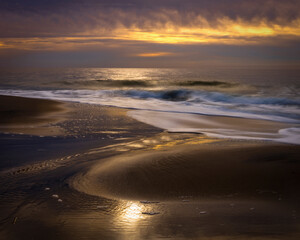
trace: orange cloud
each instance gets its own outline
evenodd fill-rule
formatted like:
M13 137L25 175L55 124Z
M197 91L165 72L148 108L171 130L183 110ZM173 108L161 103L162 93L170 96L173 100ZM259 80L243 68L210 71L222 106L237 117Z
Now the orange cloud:
M191 26L179 26L169 23L150 28L144 27L129 27L119 26L114 29L107 30L97 27L81 33L73 34L67 37L39 37L17 38L1 38L0 49L9 48L27 50L60 50L64 51L77 49L99 47L118 47L117 41L134 41L161 44L201 44L246 45L257 45L266 43L276 45L275 38L290 39L300 39L300 19L297 19L287 25L279 25L275 23L271 23L260 20L249 22L240 19L234 20L225 17L218 19L218 25L212 27L205 18L198 17L199 24L194 24ZM153 53L143 53L136 55L142 57L154 57L171 55L167 52L155 52ZM117 40L116 42L106 40Z
M142 57L156 57L167 56L174 55L174 53L168 52L154 52L150 53L140 53L135 55L135 56Z
M208 23L204 24L202 20L202 26L200 27L193 26L189 27L180 27L170 24L166 29L165 27L152 30L142 29L137 28L116 30L115 36L113 38L117 39L142 41L149 42L169 44L244 44L258 44L274 37L278 37L287 36L291 38L300 37L300 19L296 20L288 26L282 26L275 24L268 24L262 21L257 23L250 23L240 20L234 21L227 18L219 19L219 26L211 27Z

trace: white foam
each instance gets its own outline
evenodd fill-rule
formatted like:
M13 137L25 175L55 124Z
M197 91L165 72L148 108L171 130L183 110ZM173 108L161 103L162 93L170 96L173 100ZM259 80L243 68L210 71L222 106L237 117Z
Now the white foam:
M280 129L278 134L282 136L279 140L286 143L299 144L300 144L300 128L287 128L283 129Z
M40 91L34 90L0 90L0 95L18 96L32 98L48 99L113 106L140 110L128 113L135 119L160 128L175 132L196 132L203 133L209 136L228 138L267 140L287 143L300 144L299 133L300 120L299 100L295 100L280 98L269 98L237 96L232 96L227 94L198 91L188 92L175 92L176 101L171 101L169 97L173 98L174 93L166 91L137 91L101 90L44 90ZM263 127L255 129L248 130L246 125L241 129L235 126L221 121L217 121L213 118L202 118L198 115L209 116L219 116L246 119L268 120L274 122L287 123L285 127L279 126L276 132L269 133ZM182 95L188 99L178 101Z
M163 99L147 97L154 95L147 92L146 97L142 94L135 94L138 91L128 93L128 91L96 90L54 90L50 91L22 90L0 90L1 95L19 96L31 98L49 99L56 100L104 105L136 109L168 112L189 113L218 116L227 116L244 118L268 120L281 122L298 123L300 122L297 118L300 113L299 106L263 105L243 105L243 102L237 104L237 97L232 103L222 102L217 98L217 102L211 101L194 102L184 101L168 101ZM140 98L141 95L145 98ZM290 117L291 115L295 117Z
M212 117L208 120L203 117L191 114L165 113L161 112L141 111L129 111L127 115L137 120L162 129L168 130L170 132L188 132L201 133L211 137L252 140L270 141L293 144L300 144L300 126L296 127L289 127L281 129L282 124L272 123L272 131L265 128L261 121L257 121L257 126L250 131L248 125L240 126L235 125L236 118L231 125L230 120L223 124L221 120L219 121ZM204 127L198 127L200 126L206 126Z

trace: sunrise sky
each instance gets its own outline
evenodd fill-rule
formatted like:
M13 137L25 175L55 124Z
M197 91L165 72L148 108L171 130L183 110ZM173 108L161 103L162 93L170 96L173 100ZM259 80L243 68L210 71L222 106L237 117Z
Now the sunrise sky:
M26 0L20 1L0 0L0 67L40 67L74 66L87 67L195 67L207 64L251 64L275 64L298 65L300 61L300 0L294 0L120 0Z

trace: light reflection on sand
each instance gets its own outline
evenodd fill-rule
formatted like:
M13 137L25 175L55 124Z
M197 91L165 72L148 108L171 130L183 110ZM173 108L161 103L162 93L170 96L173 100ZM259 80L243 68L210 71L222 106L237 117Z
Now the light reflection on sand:
M143 219L143 217L142 213L144 209L144 207L140 204L136 202L128 201L120 201L120 203L117 208L115 214L116 219L115 220L120 223L124 223L132 227L136 226L141 219Z

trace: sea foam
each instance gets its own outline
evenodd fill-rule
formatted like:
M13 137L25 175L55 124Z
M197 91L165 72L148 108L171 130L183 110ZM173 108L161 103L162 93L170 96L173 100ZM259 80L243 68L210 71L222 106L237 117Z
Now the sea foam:
M300 100L294 98L254 96L236 95L218 92L212 92L200 90L188 90L184 89L164 90L98 90L72 90L68 89L62 90L7 90L0 90L0 94L5 95L28 97L94 104L106 105L138 110L140 110L129 114L137 120L171 131L182 132L200 132L210 136L231 138L268 140L299 144L300 106ZM234 124L230 124L220 121L216 121L216 118L198 117L203 116L225 117L235 119L241 119L264 120L270 122L254 129L249 128L247 121L237 125L244 127L238 127ZM269 125L274 125L274 121L278 123L277 127L273 127L271 132L264 129Z

